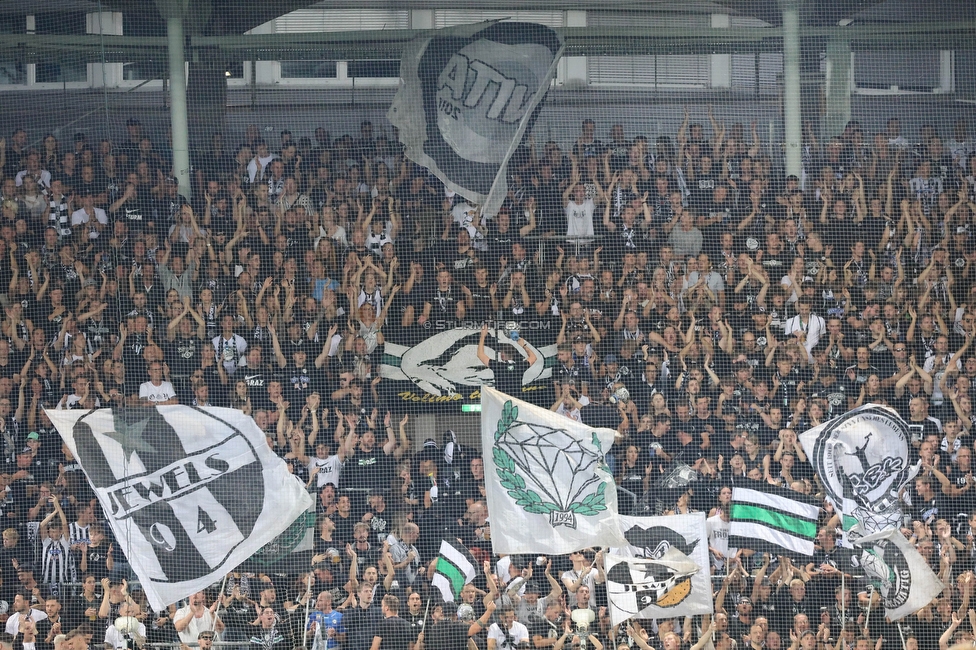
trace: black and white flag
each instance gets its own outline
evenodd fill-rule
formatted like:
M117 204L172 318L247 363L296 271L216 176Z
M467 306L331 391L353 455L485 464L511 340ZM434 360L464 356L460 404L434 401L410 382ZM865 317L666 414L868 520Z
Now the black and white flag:
M626 557L610 554L605 557L607 594L612 625L617 625L631 618L682 617L694 615L694 608L687 605L687 598L692 590L692 578L702 570L697 564L675 546L671 546L660 558Z
M559 36L549 28L538 24L514 22L496 22L441 29L431 36L415 39L404 48L401 56L400 87L388 113L388 120L397 127L407 157L432 171L451 190L480 205L484 214L494 216L507 194L506 166L535 118L553 77L564 46Z
M686 558L697 566L699 570L669 584L666 590L639 610L634 616L638 618L666 618L709 614L713 613L713 597L709 569L710 565L705 513L698 513L653 517L619 516L622 532L630 545L621 547L611 547L608 553L621 557L661 560L673 549L680 551Z
M212 584L291 525L312 503L301 482L290 473L282 460L269 449L264 435L251 418L238 410L223 408L198 408L176 405L145 408L82 410L51 410L47 413L89 479L115 535L152 605L158 611Z

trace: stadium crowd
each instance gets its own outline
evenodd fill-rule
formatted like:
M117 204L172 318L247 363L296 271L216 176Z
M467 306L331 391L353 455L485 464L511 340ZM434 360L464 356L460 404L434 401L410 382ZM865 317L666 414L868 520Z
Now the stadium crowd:
M208 650L215 641L270 650L313 644L319 650L574 648L712 650L941 649L973 638L974 532L972 453L976 315L976 145L962 122L948 135L928 126L909 140L895 118L875 134L854 123L822 144L806 127L802 178L782 174L780 155L748 125L720 123L709 109L705 125L686 118L674 138L630 137L622 126L583 121L578 139L568 146L529 139L511 161L508 199L492 219L403 157L398 144L363 121L359 138L316 129L310 138L283 131L273 144L250 126L238 145L217 134L193 155L192 201L180 196L167 149L130 118L120 142L75 136L69 144L18 129L0 143L0 443L5 458L0 590L8 644L33 650L101 645L124 649L132 635L115 627L118 616L139 619L138 641L195 644ZM706 512L716 595L714 616L610 625L601 550L552 557L493 556L480 450L466 447L451 432L409 431L416 408L391 399L377 368L387 340L422 342L430 321L519 321L530 317L554 322L558 348L550 385L525 397L567 417L617 428L619 437L608 459L620 486L647 506L646 514ZM179 607L153 612L135 585L82 471L42 409L177 404L231 406L252 415L272 447L317 498L315 550L299 574L238 573ZM805 563L728 546L730 487L763 480L815 495L819 486L796 435L866 402L890 405L908 421L922 472L904 491L905 533L948 586L937 600L898 624L886 622L877 591L866 588L851 551L839 545L838 519L825 507L815 555ZM484 572L449 605L429 583L441 539L461 539ZM535 352L492 358L481 344L477 358L492 370L498 387L516 396ZM660 478L678 465L691 467L698 480L678 490L660 488ZM595 620L582 632L571 617L575 609L591 609Z

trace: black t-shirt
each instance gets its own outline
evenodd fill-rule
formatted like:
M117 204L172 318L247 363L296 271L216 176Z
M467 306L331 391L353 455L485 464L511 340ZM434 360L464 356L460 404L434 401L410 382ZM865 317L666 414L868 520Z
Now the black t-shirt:
M194 335L187 338L179 337L165 344L165 354L166 362L169 367L172 379L188 378L192 372L201 366L202 356L205 350L206 344Z
M369 648L376 632L379 628L380 606L375 603L377 596L374 597L374 604L366 609L358 607L347 610L343 613L342 623L347 632L347 640L343 647L356 648Z
M375 635L381 637L380 650L407 650L408 646L414 639L410 638L410 626L408 622L397 616L385 618L380 622L376 630Z
M382 447L376 446L368 452L358 448L352 456L347 458L340 474L340 488L344 490L349 488L358 489L388 489L391 483L394 466L392 458L384 453Z
M508 361L504 361L497 359L490 359L488 366L493 373L494 379L494 387L498 390L508 395L521 396L523 381L523 376L529 365L525 359L520 356L516 358Z
M454 621L445 619L435 625L429 627L425 635L425 646L430 650L456 650L467 647L468 635L467 637L468 625Z

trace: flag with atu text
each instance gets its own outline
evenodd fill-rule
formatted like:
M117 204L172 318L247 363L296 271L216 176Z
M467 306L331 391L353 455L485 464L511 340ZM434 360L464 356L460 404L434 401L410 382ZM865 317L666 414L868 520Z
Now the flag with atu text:
M480 205L486 215L494 216L507 194L506 168L525 132L530 129L553 78L564 47L560 36L550 28L538 24L506 21L446 28L408 43L401 54L400 86L388 114L389 121L397 127L407 157L430 170L451 190Z

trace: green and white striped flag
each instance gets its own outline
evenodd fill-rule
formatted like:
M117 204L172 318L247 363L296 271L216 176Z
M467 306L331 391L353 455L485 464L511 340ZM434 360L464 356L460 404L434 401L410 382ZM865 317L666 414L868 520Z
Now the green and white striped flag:
M457 600L463 587L474 579L478 574L477 564L467 548L457 541L442 540L433 578L432 585L440 590L445 602L451 602Z
M748 548L773 554L782 554L813 555L820 507L816 501L800 493L757 481L754 487L733 487L729 547Z

